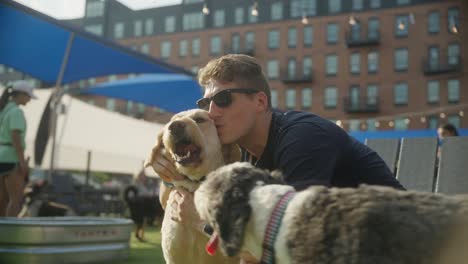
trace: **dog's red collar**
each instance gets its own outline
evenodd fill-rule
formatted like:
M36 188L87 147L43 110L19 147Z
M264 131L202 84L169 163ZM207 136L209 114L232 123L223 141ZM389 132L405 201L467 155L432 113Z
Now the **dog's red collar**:
M285 213L285 211L289 203L295 195L296 191L292 190L284 194L276 204L271 214L267 227L265 231L264 240L262 245L263 249L262 255L260 263L265 264L275 264L275 253L274 246L281 222Z

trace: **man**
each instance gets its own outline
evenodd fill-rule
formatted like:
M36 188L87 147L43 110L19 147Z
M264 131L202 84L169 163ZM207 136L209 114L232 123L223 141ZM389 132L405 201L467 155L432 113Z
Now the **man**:
M377 153L348 135L345 131L333 123L310 113L290 111L283 113L271 110L270 88L260 66L254 58L244 55L226 55L209 62L199 73L199 82L205 89L204 97L197 102L198 106L209 111L210 116L214 121L222 144L236 143L242 148L244 161L250 161L257 167L270 170L278 169L282 171L287 183L300 190L312 185L321 185L339 187L356 187L360 184L383 185L400 189L404 189ZM183 191L178 191L175 204L170 205L173 210L173 220L192 222L199 226L199 221L193 209L193 195ZM162 157L154 167L163 180L167 181L178 177L169 163Z

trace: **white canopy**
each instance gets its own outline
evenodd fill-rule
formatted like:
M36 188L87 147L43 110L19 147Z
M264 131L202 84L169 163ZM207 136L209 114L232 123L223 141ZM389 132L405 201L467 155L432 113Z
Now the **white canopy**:
M154 145L157 133L162 129L163 125L134 119L118 113L108 111L85 103L65 94L61 100L66 110L58 117L54 168L61 169L86 170L88 153L91 152L91 158L90 167L91 171L98 171L133 174L141 170L144 161ZM38 100L31 100L23 109L27 119L26 152L31 158L30 166L32 165L34 150L34 143L41 116L49 98L52 90L35 90ZM49 169L51 154L51 140L49 140L41 168ZM146 169L147 175L156 176L152 169Z

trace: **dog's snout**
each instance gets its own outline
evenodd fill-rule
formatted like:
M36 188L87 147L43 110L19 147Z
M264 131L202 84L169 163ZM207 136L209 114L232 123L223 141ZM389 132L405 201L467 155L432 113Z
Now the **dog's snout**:
M178 136L183 135L185 127L185 123L180 121L175 121L169 125L169 129L174 136Z

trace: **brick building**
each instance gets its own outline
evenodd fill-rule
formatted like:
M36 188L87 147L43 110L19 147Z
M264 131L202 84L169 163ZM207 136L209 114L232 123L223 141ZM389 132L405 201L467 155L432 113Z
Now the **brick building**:
M468 127L468 121L465 115L468 107L468 76L464 67L468 54L467 36L468 16L468 2L464 0L264 0L254 1L224 0L184 0L182 4L141 10L133 10L114 0L87 0L86 13L83 18L69 21L93 33L119 42L124 45L195 72L209 60L227 53L244 53L256 57L261 63L271 85L273 106L280 109L293 109L310 111L336 121L348 130L422 129L435 127L441 122L450 122L460 127ZM84 99L123 112L136 108L134 104L111 99L82 97ZM171 115L155 109L150 110L140 107L138 116L150 120L165 121ZM75 85L84 87L97 81L93 78ZM108 76L109 80L126 76Z

